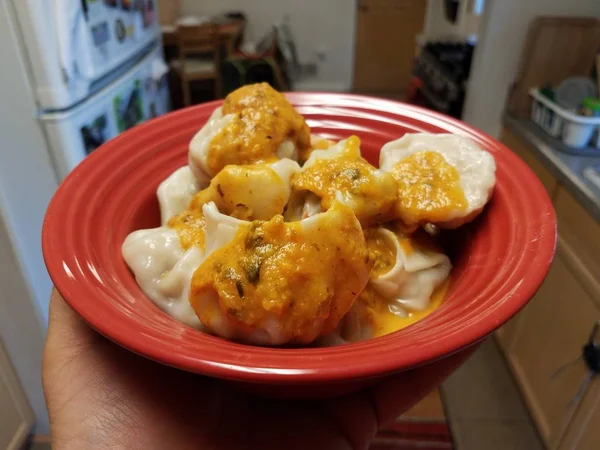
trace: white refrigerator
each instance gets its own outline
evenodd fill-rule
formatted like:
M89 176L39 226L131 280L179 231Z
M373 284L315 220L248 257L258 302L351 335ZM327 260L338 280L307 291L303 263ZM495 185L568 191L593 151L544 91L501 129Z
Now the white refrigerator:
M39 377L41 355L48 316L48 303L51 286L41 255L41 227L46 207L59 183L73 168L100 145L125 130L169 110L169 97L156 0L0 0L0 344L6 351L37 418L38 432L48 432L48 427Z

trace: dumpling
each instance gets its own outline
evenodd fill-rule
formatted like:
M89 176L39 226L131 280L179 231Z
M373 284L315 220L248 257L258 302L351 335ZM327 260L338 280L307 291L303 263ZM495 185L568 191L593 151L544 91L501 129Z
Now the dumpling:
M213 201L221 212L245 220L267 220L278 214L282 214L289 199L291 190L290 183L292 176L300 171L300 166L294 161L287 159L283 159L271 164L267 164L240 166L230 165L221 170L212 180L209 187L195 196L190 204L190 209L199 209L208 202Z
M318 150L325 150L331 147L337 143L330 139L325 138L319 135L311 134L310 139L310 150L303 153L302 156L297 160L303 165L310 157L313 151Z
M362 340L385 333L392 329L399 329L399 320L415 314L423 315L432 309L432 294L446 282L451 269L450 259L437 249L424 231L410 236L382 227L367 229L364 235L374 264L368 285L359 296L352 309L345 318L339 330L340 335L350 341ZM385 323L393 323L388 328Z
M199 183L204 185L208 184L213 176L218 172L209 168L207 160L207 156L213 140L217 136L225 129L233 123L234 115L232 114L224 115L222 111L222 106L215 109L207 122L190 141L188 156L189 161L188 165Z
M200 183L210 179L226 166L231 164L242 165L271 162L284 158L296 160L310 151L310 130L302 116L298 114L284 96L265 83L243 86L227 96L222 107L216 109L207 123L190 142L189 151L189 165Z
M134 275L138 284L149 298L162 309L177 320L199 329L203 328L189 301L189 295L192 277L194 273L207 256L233 239L238 228L244 222L220 213L213 202L204 207L202 214L202 234L204 238L204 228L210 239L206 244L184 246L185 239L181 238L180 231L172 227L162 226L157 228L134 231L126 238L122 247L123 258Z
M404 236L386 228L380 227L371 231L367 236L367 244L374 252L376 256L374 269L371 278L371 284L374 290L384 297L393 299L398 311L403 308L413 311L421 311L427 308L429 300L433 292L448 276L451 269L450 259L429 243L424 235L421 243L416 236Z
M190 304L188 299L191 279L194 272L204 259L204 250L196 246L191 247L186 251L182 248L178 234L174 229L163 226L158 228L135 231L128 236L122 245L122 256L135 277L138 284L143 291L154 303L171 316L180 321L196 328L202 328L201 324Z
M170 218L186 210L195 194L197 194L203 186L197 180L188 165L176 170L176 171L160 184L157 190L157 195L159 203L161 216L161 224L165 225Z
M227 166L212 180L209 187L196 194L188 203L186 209L168 220L167 225L176 230L180 238L182 247L186 250L192 246L204 248L206 223L203 213L203 206L213 201L222 213L244 220L265 220L282 213L289 198L290 192L290 178L301 169L295 161L284 159L271 164L244 166ZM176 198L176 192L174 188L170 198ZM179 196L184 197L180 191Z
M352 136L324 150L315 150L303 166L302 171L292 178L292 194L286 215L286 221L298 220L307 212L306 203L310 201L314 203L315 197L319 199L322 210L327 210L336 199L353 209L357 217L362 224L372 223L386 216L390 209L397 200L397 189L395 181L391 175L375 168L362 158L359 150L360 142L358 137ZM314 208L308 208L314 212L319 212Z
M468 138L451 134L418 134L407 134L401 138L383 145L380 155L380 168L392 174L398 184L398 199L393 208L392 217L400 219L408 225L423 225L429 223L445 228L455 228L471 220L477 216L491 197L495 183L495 161L491 154L479 148L477 144Z
M331 147L336 144L336 142L318 135L313 134L312 133L310 137L311 141L311 148L313 151L316 150L325 150Z
M225 237L193 275L190 301L200 320L209 331L222 337L261 345L304 344L314 341L318 336L332 332L367 282L371 266L361 227L351 209L336 201L328 211L299 222L288 223L279 215L266 222L232 222L230 217L225 225L213 223L212 227L226 227L218 233ZM209 224L214 204L204 206L204 213L207 219L207 243L213 241Z

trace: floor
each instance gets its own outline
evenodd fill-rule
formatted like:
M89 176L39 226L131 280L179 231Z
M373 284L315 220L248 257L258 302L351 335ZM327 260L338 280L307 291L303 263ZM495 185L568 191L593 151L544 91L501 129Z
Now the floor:
M509 369L493 338L488 338L470 359L443 384L441 389L443 402L453 438L455 450L542 450L544 447L535 427L532 422Z

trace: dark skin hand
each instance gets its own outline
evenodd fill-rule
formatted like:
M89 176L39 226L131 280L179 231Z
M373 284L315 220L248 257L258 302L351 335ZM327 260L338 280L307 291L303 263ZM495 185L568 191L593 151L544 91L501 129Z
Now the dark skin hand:
M96 333L54 292L51 299L49 328L43 362L43 384L50 417L53 450L110 449L178 450L193 449L367 449L379 426L395 418L443 380L457 363L465 359L467 351L437 362L438 370L413 370L395 376L373 388L336 399L303 401L273 400L255 397L236 390L226 382L184 372L158 364L129 352Z

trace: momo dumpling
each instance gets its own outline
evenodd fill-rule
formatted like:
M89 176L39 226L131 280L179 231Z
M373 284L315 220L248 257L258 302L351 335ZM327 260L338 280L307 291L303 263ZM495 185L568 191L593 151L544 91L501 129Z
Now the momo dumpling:
M409 236L395 230L382 227L376 227L365 231L366 242L374 264L368 285L359 296L352 309L345 318L338 331L339 335L350 341L360 341L383 333L378 328L382 323L391 322L396 318L407 318L415 314L423 315L432 309L432 295L448 278L451 268L450 259L436 248L426 233L422 232ZM393 328L398 328L397 323Z
M204 250L196 246L190 247L187 251L182 248L178 234L174 229L163 226L152 229L139 230L132 233L125 240L122 247L122 256L135 277L138 284L142 290L154 303L171 316L188 325L198 328L203 328L188 300L191 279L194 272L204 259Z
M262 345L279 345L287 343L305 344L314 341L318 336L332 332L367 282L371 266L361 227L351 209L336 201L328 211L299 222L285 222L280 214L267 221L228 223L221 233L227 243L220 242L217 249L212 252L193 275L190 301L200 320L209 331L222 337ZM207 242L213 241L207 221ZM204 207L207 220L210 214L211 204Z
M325 150L335 145L336 141L314 134L311 134L310 139L310 150L302 154L302 156L298 158L299 163L304 164L310 157L313 151L318 150Z
M161 217L161 224L164 225L174 216L181 213L186 210L194 196L200 191L203 186L199 183L188 166L184 166L176 171L160 184L157 190L157 195L159 202Z
M434 134L419 133L407 134L401 138L383 145L380 155L380 168L393 175L398 185L398 199L393 208L392 216L401 220L408 225L434 224L442 228L455 228L471 220L478 215L491 197L495 183L495 162L492 155L478 147L476 143L466 137L450 134Z
M267 220L278 214L282 214L290 196L291 189L290 180L294 174L300 172L300 166L294 161L287 159L283 159L271 164L250 165L242 166L230 165L221 170L212 180L209 187L196 195L190 203L190 209L199 209L205 204L212 201L222 213L246 220Z
M306 203L320 199L321 210L327 210L334 201L338 200L351 208L362 224L368 224L376 221L386 215L397 199L397 189L395 181L391 175L375 168L362 158L360 152L360 141L358 137L352 136L324 150L314 150L304 165L301 172L292 177L292 194L286 215L286 221L300 220L307 212ZM314 207L308 209L317 212Z
M203 328L189 301L189 295L192 277L194 273L208 255L227 243L233 238L240 224L245 223L237 219L221 214L212 202L204 207L202 214L203 220L203 234L205 229L210 239L205 245L191 245L186 248L180 232L175 228L164 226L152 229L139 230L132 233L126 238L122 247L123 258L134 275L138 284L149 298L162 309L177 320L197 328Z
M247 220L265 220L282 213L290 195L290 177L300 169L295 161L284 159L271 164L244 166L227 166L212 180L209 186L192 197L187 206L183 211L169 219L167 225L177 231L184 249L194 246L204 248L206 223L203 212L203 205L213 202L222 213L237 218Z
M369 231L367 235L367 244L375 257L375 263L370 283L375 291L385 298L392 299L397 306L413 311L421 311L427 308L429 300L433 292L448 276L451 269L450 259L429 243L424 233L421 242L414 236L405 236L386 228L380 227Z
M245 165L271 162L285 158L296 160L310 151L310 130L302 116L298 114L284 96L265 83L243 86L227 96L222 106L216 109L204 127L194 136L189 146L189 166L199 182L209 180L227 165Z

